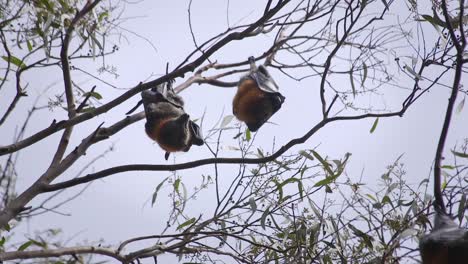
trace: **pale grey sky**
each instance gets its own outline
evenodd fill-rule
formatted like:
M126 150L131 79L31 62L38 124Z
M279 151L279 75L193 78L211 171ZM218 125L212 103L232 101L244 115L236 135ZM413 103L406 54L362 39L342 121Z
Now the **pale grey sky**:
M448 97L448 89L438 87L412 106L403 118L381 119L375 132L369 134L374 119L331 123L304 144L293 148L287 153L296 153L300 150L318 146L318 152L335 158L344 156L346 152L353 153L346 171L352 179L359 179L362 169L365 180L370 186L375 186L388 165L404 152L403 161L407 166L407 182L416 184L428 176L433 160ZM16 229L16 233L26 235L34 230L59 227L63 229L65 239L75 235L70 245L86 240L93 241L103 238L106 244L115 244L131 237L158 233L165 226L168 197L166 188L158 197L157 205L151 209L149 200L157 184L167 176L169 172L134 172L118 174L95 182L78 198L58 210L72 215L49 214L35 218L27 224ZM144 37L156 47L156 52L147 41L124 31L128 41L121 39L119 53L106 59L107 63L116 65L120 77L116 79L109 75L102 75L110 83L123 88L131 87L155 74L164 73L167 61L172 69L194 49L188 26L187 11L188 1L145 1L127 5L123 16L130 19L122 26ZM281 110L272 117L273 124L266 124L257 133L255 146L271 151L271 142L274 137L277 149L292 138L301 136L321 119L317 77L297 83L272 68L272 73L286 99ZM192 148L190 152L177 154L165 162L164 152L144 134L144 121L140 121L117 134L114 138L91 147L85 159L79 162L67 173L65 177L73 177L85 163L109 147L111 143L115 144L115 150L92 166L95 171L122 164L164 164L188 161L211 156L205 146ZM187 112L194 118L200 118L205 113L204 133L213 126L223 111L225 116L231 114L231 101L236 88L222 88L205 85L194 85L180 94L185 98ZM49 165L51 153L55 150L60 134L56 134L22 151L19 158L17 189L19 193L30 185ZM194 1L192 13L194 30L200 42L226 29L226 1ZM234 62L252 55L258 55L270 45L273 40L271 36L260 36L254 39L230 44L218 52L212 59L222 63ZM120 119L140 98L135 98L91 122L80 124L74 131L71 147L77 144L103 121L108 125ZM60 82L52 90L61 89L59 68L53 73L26 76L30 83L28 89L29 97L22 101L20 108L31 104L36 94L53 81ZM229 20L232 25L241 19L245 22L254 20L263 10L250 1L230 1ZM467 108L459 114L455 114L445 153L467 136L468 130ZM115 90L77 72L73 72L73 76L79 79L84 86L98 85L96 90L102 94L104 103L121 94L123 90ZM187 213L195 216L207 212L214 197L214 185L210 191L204 191L187 209ZM25 112L17 111L1 129L0 145L9 144L18 122L24 120ZM213 173L213 165L178 172L189 189L199 183L201 174ZM56 111L43 115L39 114L27 131L29 135L49 124L53 118L60 120L66 116ZM396 107L408 91L390 87L386 91L385 104ZM220 165L222 182L229 184L237 171L239 165ZM224 146L236 145L232 138L236 132L227 131L222 140ZM361 100L365 104L383 103L378 97L366 97ZM97 59L94 64L87 62L87 69L94 73L101 61ZM80 190L82 185L66 191L62 197L68 197ZM236 156L236 152L224 150L221 156ZM32 205L37 204L47 196L43 195L32 201ZM2 98L10 98L9 90L2 90ZM348 80L341 85L349 86ZM2 103L0 111L5 111ZM177 78L176 85L182 82ZM389 56L390 65L393 58Z

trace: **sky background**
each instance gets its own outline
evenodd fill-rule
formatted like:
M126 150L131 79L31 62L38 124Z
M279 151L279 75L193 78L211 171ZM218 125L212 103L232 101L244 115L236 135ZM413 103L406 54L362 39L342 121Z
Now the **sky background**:
M403 118L393 118L381 119L374 133L368 133L375 119L331 123L322 129L304 144L291 148L287 153L293 153L318 146L318 152L333 158L342 158L346 152L353 153L346 170L349 177L356 180L362 176L369 186L377 186L381 175L386 171L386 167L402 154L407 171L405 181L416 184L429 176L449 94L446 88L436 87L409 109ZM59 211L70 216L51 213L37 217L14 230L21 237L25 237L35 230L60 227L70 246L83 241L105 240L105 244L115 244L131 237L160 233L167 220L168 187L159 195L156 207L151 207L150 200L156 186L171 173L167 172L133 172L117 174L92 183L81 196L61 207ZM100 76L117 87L128 88L165 72L166 62L170 62L171 69L177 65L194 49L189 30L187 12L188 1L145 1L126 5L122 17L129 19L123 24L125 38L113 41L121 47L116 55L106 58L106 63L117 66L119 77L114 79L110 74ZM265 124L256 135L255 146L271 151L271 141L275 139L277 149L291 139L302 136L321 119L321 110L317 78L308 79L299 83L288 78L275 69L270 70L286 100L281 110L269 120L276 124ZM190 152L173 155L168 161L164 161L164 152L145 135L143 120L128 127L112 138L91 147L84 159L73 166L60 180L76 176L84 164L113 145L114 150L94 164L87 172L96 171L123 164L171 164L211 157L206 147L193 146ZM205 113L204 133L214 126L220 117L231 114L231 103L236 89L215 87L207 85L193 85L181 93L186 103L186 111L194 118L199 118ZM16 187L18 194L30 185L48 166L61 134L57 133L21 151L18 163L18 178ZM227 28L226 10L228 1L194 1L192 7L193 29L200 43ZM261 35L255 38L229 44L212 57L220 63L236 62L253 55L257 56L271 45L274 35L268 36ZM92 121L76 126L70 145L71 149L100 124L110 125L124 117L126 112L140 99L138 95L108 113L100 116ZM61 76L58 68L27 75L29 96L20 103L19 108L28 109L40 92L52 82L59 82L50 91L61 89ZM243 23L255 20L262 12L262 1L257 5L249 1L229 1L229 21L232 25L241 19ZM446 154L456 144L461 144L468 131L467 108L459 114L455 114L446 147ZM121 94L123 90L111 88L81 73L74 71L73 76L84 88L98 85L96 91L103 95L103 101L107 102ZM15 130L26 116L26 111L17 111L0 129L0 145L10 144ZM62 120L66 117L62 111L43 110L30 125L26 134L30 135L51 123L52 119ZM213 174L213 166L209 165L179 172L188 189L199 184L201 174ZM188 214L197 215L204 212L214 200L214 185L210 190L202 193L187 209ZM402 99L409 91L390 87L385 90L385 105L398 107ZM221 165L221 180L228 185L239 170L237 165ZM232 138L237 131L227 131L222 139L222 145L226 147L236 145ZM90 72L95 73L101 63L99 59L94 62L79 62ZM364 104L382 104L382 98L364 97L357 99ZM61 197L66 198L80 191L83 186L68 189ZM221 152L223 157L236 157L237 152L226 149ZM403 9L405 5L392 7L393 18ZM11 90L3 89L0 94L2 98L11 98ZM32 205L37 204L48 195L42 195L32 201ZM237 75L227 79L234 81L241 76ZM0 104L0 112L4 112L5 104ZM410 89L412 83L401 83ZM349 82L343 81L342 86L349 86ZM394 63L389 55L388 64ZM457 105L464 97L461 93ZM140 34L144 39L130 32ZM466 74L462 81L466 84ZM177 79L176 85L183 81ZM45 95L42 105L47 101Z

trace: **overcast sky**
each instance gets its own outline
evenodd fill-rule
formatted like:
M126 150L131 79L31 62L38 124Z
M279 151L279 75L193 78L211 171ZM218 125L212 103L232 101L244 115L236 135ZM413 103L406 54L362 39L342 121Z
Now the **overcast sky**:
M352 179L360 179L362 170L366 182L371 186L375 186L386 167L403 153L402 161L407 165L406 182L417 184L429 175L448 97L448 89L437 87L410 108L403 118L381 119L375 132L369 134L374 119L333 123L322 129L304 144L291 148L288 153L293 153L318 146L319 153L335 158L343 157L346 152L353 153L346 171ZM155 188L170 172L134 172L118 174L93 183L80 197L58 209L70 217L52 213L38 217L17 229L15 233L26 235L34 230L61 227L65 238L74 237L69 246L84 241L105 240L106 244L115 244L131 237L159 233L167 220L167 189L160 195L155 207L150 207L150 199ZM128 88L148 79L163 73L167 62L174 68L194 49L188 26L187 1L153 1L148 0L133 4L127 4L123 17L130 18L122 26L130 32L123 31L128 40L114 41L121 47L117 54L105 60L118 68L119 77L101 76L117 87ZM293 138L301 136L320 120L322 114L316 77L297 83L275 70L270 70L286 100L281 110L272 117L273 124L266 124L257 132L255 146L271 151L273 137L278 148ZM144 134L144 121L140 121L121 131L113 138L91 147L84 160L73 166L62 179L76 176L82 165L114 144L115 150L94 164L88 172L124 164L165 164L211 157L206 147L193 146L190 152L173 155L168 161L164 161L164 152ZM205 85L194 85L181 93L186 103L186 111L194 118L199 118L205 113L204 133L213 126L222 114L230 115L235 88L222 88ZM31 185L49 164L61 133L56 134L22 151L18 163L17 193ZM228 1L194 1L192 13L194 31L200 42L225 30L227 26L226 9ZM259 56L273 41L272 36L260 36L252 40L236 42L220 50L213 58L222 63L235 62L253 55ZM109 125L123 118L125 113L139 100L138 96L105 115L75 128L71 144L71 149L102 122ZM30 81L28 88L29 95L18 107L28 108L39 91L54 81L60 82L52 90L61 89L61 76L57 70L43 79L44 72L26 76ZM232 25L242 19L243 23L255 20L263 11L250 1L230 1L229 20ZM455 114L445 153L466 137L468 130L467 108L459 114ZM113 89L93 79L77 72L72 72L83 87L97 86L97 91L102 94L106 102L121 94L123 90ZM26 112L18 111L0 128L0 145L10 144L15 129L25 117ZM213 174L213 165L179 172L189 189L199 183L201 174ZM53 118L60 120L65 118L65 114L57 111L46 114L39 114L27 131L27 136L51 123ZM214 188L198 196L188 209L194 216L202 213L214 198ZM385 105L397 106L408 91L390 87L386 92ZM238 169L238 165L221 165L222 183L230 184ZM235 145L233 132L227 132L222 140L223 146ZM359 99L365 104L383 104L382 100L376 97ZM66 191L62 197L66 198L81 190L82 185ZM100 61L86 65L90 72L96 72ZM223 156L236 156L236 152L226 149L221 152ZM32 201L32 206L48 196L44 195ZM10 98L7 90L1 98ZM147 39L134 35L129 31L137 33ZM0 112L4 111L4 104L0 104ZM392 13L397 14L399 9L393 9ZM176 85L183 81L178 79ZM412 83L406 85L409 89Z

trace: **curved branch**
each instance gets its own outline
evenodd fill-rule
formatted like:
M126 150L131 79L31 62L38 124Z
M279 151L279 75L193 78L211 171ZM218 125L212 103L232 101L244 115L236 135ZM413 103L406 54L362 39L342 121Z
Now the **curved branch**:
M234 40L241 40L247 37L259 27L262 25L289 3L292 0L287 0L283 1L279 1L278 4L267 13L241 32L232 32L208 49L196 59L182 67L156 79L145 83L141 83L130 89L126 92L108 103L99 107L94 110L67 120L56 122L54 121L50 126L23 140L10 145L0 147L0 156L17 151L33 144L61 130L83 122L108 111L113 108L119 105L128 99L142 91L152 88L158 85L169 81L178 77L183 77L187 72L192 72L218 50Z
M18 259L48 258L54 257L58 257L66 255L89 254L96 254L111 257L119 261L124 262L125 258L117 253L115 250L104 248L98 247L88 246L86 247L75 247L55 249L42 250L30 251L20 251L4 252L0 253L0 260L3 261Z
M210 164L259 164L273 161L295 145L304 143L321 128L327 124L335 121L356 120L374 117L383 117L402 116L409 105L405 105L400 111L382 114L367 114L355 116L340 116L324 119L318 123L303 136L302 137L293 139L283 146L277 151L271 155L261 158L215 158L203 159L184 163L169 165L134 164L118 166L110 168L81 177L55 184L52 184L44 187L43 192L50 192L78 185L119 173L133 171L172 171L189 169Z

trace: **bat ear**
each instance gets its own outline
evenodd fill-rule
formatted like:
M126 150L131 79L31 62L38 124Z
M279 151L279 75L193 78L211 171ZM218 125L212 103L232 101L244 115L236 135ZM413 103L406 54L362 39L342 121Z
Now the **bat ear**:
M203 136L200 128L197 124L192 121L190 121L190 129L192 136L192 143L198 146L202 146L204 143Z

